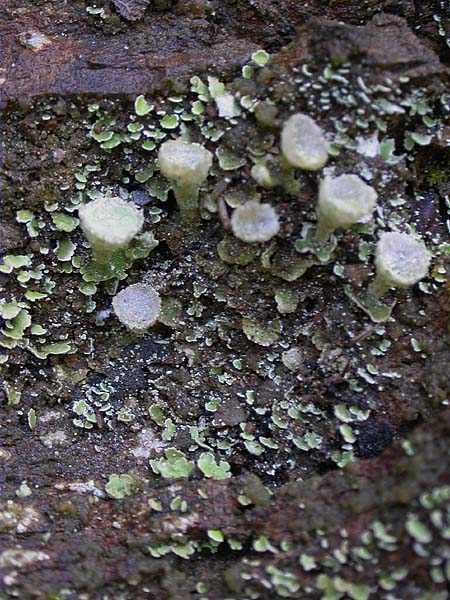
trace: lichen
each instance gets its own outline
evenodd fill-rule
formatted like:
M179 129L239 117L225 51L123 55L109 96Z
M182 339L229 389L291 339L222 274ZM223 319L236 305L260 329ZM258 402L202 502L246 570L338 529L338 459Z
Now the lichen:
M159 295L154 288L148 285L140 284L135 284L127 287L114 296L112 303L113 309L117 317L126 327L132 331L141 332L145 331L155 323L159 316L161 311L161 300Z
M425 80L419 85L400 76L384 80L369 61L308 56L295 45L272 58L262 49L236 73L206 72L134 98L40 98L5 113L8 170L5 200L7 225L20 230L18 238L0 227L2 299L0 303L3 410L9 432L0 459L17 477L4 479L6 494L15 500L0 509L9 536L28 520L27 545L51 556L51 569L39 568L40 556L5 554L7 592L22 598L30 588L53 598L80 595L180 597L184 592L215 598L321 597L326 598L443 597L448 579L445 550L445 425L441 413L446 405L446 245L445 130L449 99ZM377 239L396 231L422 236L434 260L415 290L386 291L386 305L368 306L365 298L377 266ZM142 216L143 230L102 261L92 257L76 215L105 194L117 198ZM378 193L376 211L372 193L362 213L334 223L328 241L314 239L320 208L321 180L332 181L358 173L359 189ZM144 335L134 336L113 315L121 291L150 283L163 298L157 324ZM181 182L160 163L161 148L180 143L203 148L208 169L186 187L194 201L188 223L178 218ZM298 162L283 145L283 130L295 110L313 123L319 154L308 142L295 149L311 162ZM252 206L269 207L270 236L251 223L245 241L235 236L238 213ZM84 14L91 28L118 27L119 18L104 2ZM156 1L142 22L132 27L138 33L165 8ZM197 32L206 26L212 5L188 3L204 16L196 22ZM185 7L177 4L178 16L162 15L176 32L181 31ZM238 5L255 16L270 9L263 3ZM431 442L426 424L406 439L419 422L436 418ZM216 27L229 7L220 6L214 16ZM39 166L36 156L53 162Z

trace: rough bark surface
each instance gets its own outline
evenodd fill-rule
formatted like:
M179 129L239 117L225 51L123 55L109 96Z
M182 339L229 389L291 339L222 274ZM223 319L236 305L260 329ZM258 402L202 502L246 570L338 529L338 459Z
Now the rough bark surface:
M6 0L0 3L0 106L2 110L0 168L0 600L272 600L285 597L297 600L448 600L450 576L449 327L450 85L450 12L444 2L384 1L211 0L107 1ZM373 221L339 233L332 255L319 260L298 250L305 223L314 225L319 175L287 170L279 159L280 128L292 112L308 112L323 128L333 146L329 172L358 174L378 190L378 210ZM411 290L392 290L385 301L392 307L392 319L375 324L356 302L372 279L374 245L380 230L396 229L417 231L434 254L429 277ZM77 221L77 205L104 191L120 194L144 210L146 240L98 271ZM186 133L212 151L215 166L201 193L201 222L191 230L179 221L176 198L158 172L156 157L159 142ZM115 290L143 281L156 287L163 298L163 313L156 327L136 338L110 312ZM281 234L264 245L244 245L229 234L231 210L250 197L274 205L281 220ZM252 168L264 156L276 184L269 188L255 184ZM222 117L216 89L234 98L232 117ZM138 109L135 100L140 94L147 99Z

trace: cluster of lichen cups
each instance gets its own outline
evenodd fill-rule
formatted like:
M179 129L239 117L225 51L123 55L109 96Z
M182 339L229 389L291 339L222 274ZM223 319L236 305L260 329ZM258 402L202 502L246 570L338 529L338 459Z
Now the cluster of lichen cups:
M144 223L144 215L138 208L131 203L118 197L106 194L80 207L79 211L80 225L85 236L90 243L93 255L93 261L101 267L107 265L113 258L116 253L126 250L132 241L140 232ZM133 333L143 333L157 321L161 311L161 300L159 294L152 286L139 283L125 288L115 295L112 303L114 312L119 320Z
M320 180L317 209L317 226L295 245L299 251L315 254L321 263L328 261L335 246L334 232L370 220L376 207L377 195L375 190L355 174L344 174L336 177L327 175ZM390 308L380 303L380 298L392 287L410 287L428 274L430 255L423 242L406 233L392 232L382 234L376 248L376 276L363 299L354 298L353 293L347 294L376 321L384 320L390 316ZM94 261L106 263L116 251L126 249L134 237L141 231L144 221L143 213L132 204L120 198L105 195L79 208L81 227L92 248ZM158 156L160 171L171 183L177 201L182 222L188 227L199 221L199 190L207 178L213 163L212 154L201 145L179 139L167 141L161 145ZM308 116L294 113L284 124L281 135L281 151L285 172L291 170L289 177L295 178L295 169L318 171L327 163L329 145L321 128ZM143 332L156 322L161 310L161 302L158 294L150 285L136 284L126 288L114 297L113 308L117 317L130 331ZM231 229L236 238L250 244L267 242L279 233L280 226L278 214L270 204L250 200L234 209L231 219ZM270 173L264 173L264 165L260 165L259 172L252 171L256 179L267 177L268 184Z
M330 240L337 229L346 229L354 225L367 222L371 219L377 204L377 191L355 174L344 174L337 177L327 175L320 180L318 202L316 210L317 222L316 229L296 246L299 251L315 253L321 262L328 262L336 243ZM381 235L376 247L376 276L362 299L356 298L351 291L348 295L375 321L380 322L389 318L393 307L383 304L380 299L391 288L406 288L412 286L427 275L431 257L423 242L410 234L397 232L389 232ZM305 115L297 114L290 117L284 124L281 137L281 148L284 160L294 168L309 170L319 170L325 166L328 158L328 145L320 127Z

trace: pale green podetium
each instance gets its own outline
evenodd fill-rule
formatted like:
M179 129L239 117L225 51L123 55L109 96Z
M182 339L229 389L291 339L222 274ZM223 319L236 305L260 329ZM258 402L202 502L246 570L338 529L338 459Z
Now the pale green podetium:
M245 242L250 243L266 242L278 234L280 227L278 215L275 210L271 205L257 202L253 200L237 207L234 211L231 218L231 223L233 234L239 239Z
M431 260L431 255L423 241L410 234L397 232L388 232L382 234L377 244L375 257L376 273L375 279L369 287L369 293L372 297L379 298L391 288L409 288L427 276Z
M261 162L253 166L251 170L251 175L256 182L262 187L267 189L271 189L275 187L277 183L272 174L269 168L265 163Z
M300 113L296 113L287 119L284 124L281 135L281 148L283 156L290 166L302 169L313 171L321 169L326 163L328 159L328 143L325 138L322 129L308 116Z
M171 182L179 208L181 217L184 222L195 222L198 218L199 189L207 178L212 165L213 157L211 153L200 144L187 142L180 140L168 140L161 145L158 156L161 173Z
M138 283L129 286L120 291L113 299L112 304L114 312L121 323L125 325L130 331L137 333L142 333L155 324L161 312L161 299L158 293L152 286Z
M131 241L142 229L144 222L144 217L142 212L132 204L118 197L103 196L80 207L79 211L80 225L92 248L95 260L99 262L107 262L115 251L127 248Z
M366 222L371 218L377 202L377 192L357 176L344 174L335 178L328 176L321 180L320 184L317 210L318 222L315 237L316 241L327 241L333 232L337 229L345 229L357 223Z

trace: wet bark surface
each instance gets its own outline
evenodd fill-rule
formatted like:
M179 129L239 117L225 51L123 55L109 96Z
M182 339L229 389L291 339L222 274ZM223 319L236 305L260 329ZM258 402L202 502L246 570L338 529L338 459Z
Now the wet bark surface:
M368 52L370 61L387 67L396 64L401 68L407 60L418 75L421 65L423 76L434 69L423 66L431 60L439 71L437 59L428 48L417 44L410 29L402 21L375 22L368 33L358 27L383 9L383 3L375 2L361 9L357 3L347 2L305 8L290 0L279 2L224 2L219 4L204 2L179 2L171 9L156 10L150 6L137 21L121 20L112 5L105 3L105 17L100 19L85 11L89 4L81 1L70 3L32 2L26 4L13 0L5 0L0 8L0 54L2 58L0 96L2 102L9 98L28 98L44 94L136 94L157 88L164 80L185 77L206 68L222 73L245 62L255 48L262 45L269 51L276 50L295 36L295 28L308 22L311 16L348 20L353 24L340 25L324 22L314 27L319 45L325 40L326 51L349 53ZM403 2L392 12L409 18L412 25L420 29L431 26L432 6L417 7L413 2Z

